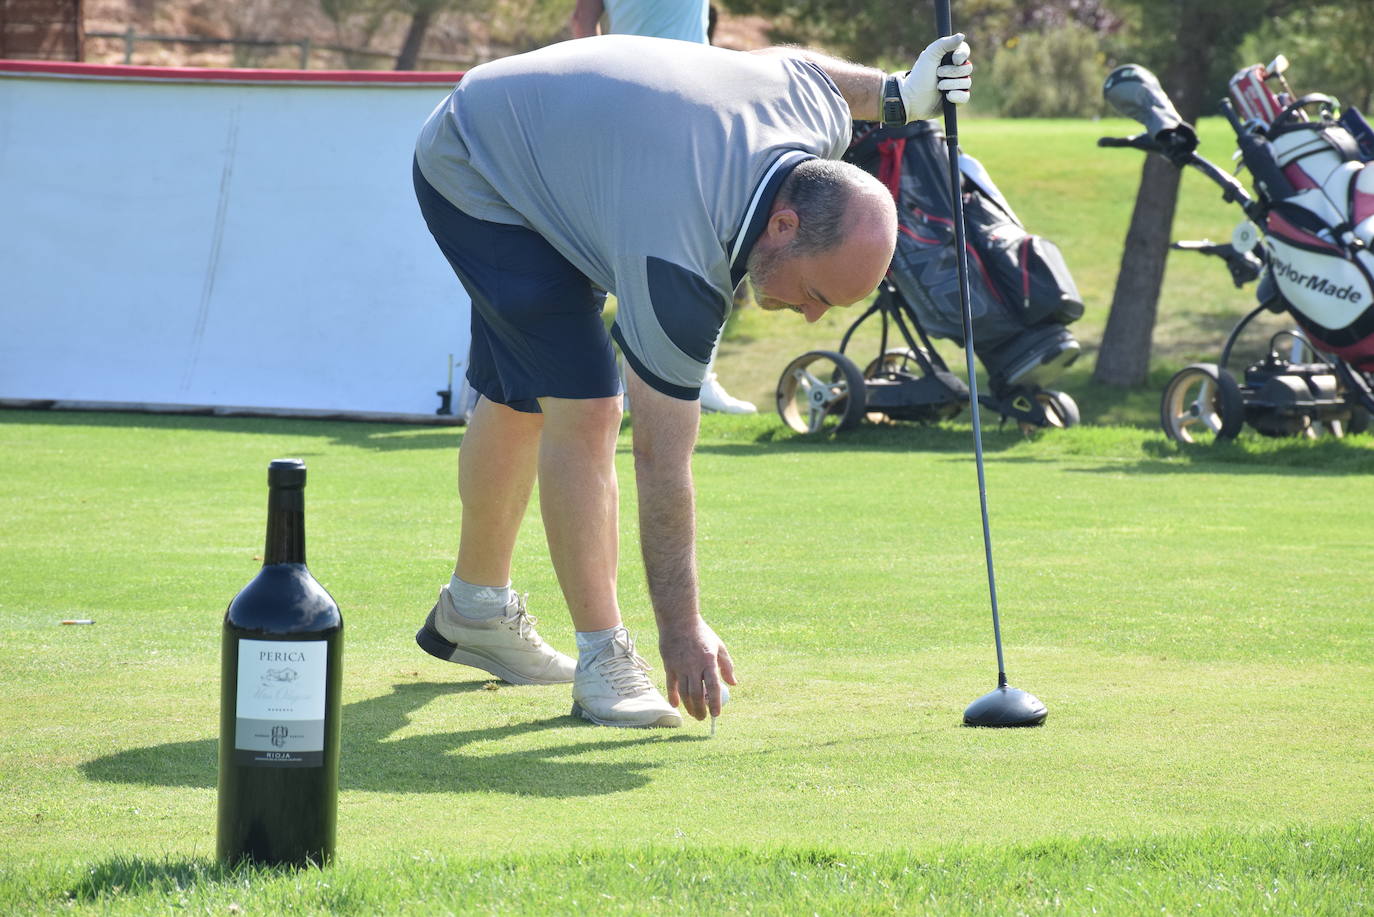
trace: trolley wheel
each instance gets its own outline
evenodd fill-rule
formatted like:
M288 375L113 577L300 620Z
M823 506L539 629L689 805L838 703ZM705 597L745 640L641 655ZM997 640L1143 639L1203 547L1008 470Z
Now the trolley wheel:
M865 378L874 378L883 375L893 375L904 374L912 376L924 375L924 371L919 361L917 352L907 347L890 348L878 358L869 363L863 374ZM921 349L918 355L933 364L933 358L928 351Z
M907 347L897 347L889 349L868 364L862 373L865 379L883 378L896 380L921 377L925 372L919 358L925 358L927 365L933 365L933 356L923 348L918 353ZM888 415L880 411L867 411L866 418L873 423L881 423L888 419Z
M1026 398L1033 399L1039 410L1038 415L1032 412L1028 406L1019 413L1017 422L1023 435L1030 436L1043 428L1062 429L1078 425L1080 421L1080 412L1074 399L1066 393L1057 390L1037 389L1022 395L1017 395L1012 403L1014 407L1019 402L1026 405Z
M1166 435L1179 442L1194 443L1235 438L1244 425L1244 400L1238 384L1230 373L1214 364L1192 364L1177 373L1166 386L1161 403L1161 422Z
M1064 429L1078 425L1080 421L1080 412L1075 400L1067 393L1055 390L1037 390L1034 395L1035 401L1041 406L1046 418L1046 427Z
M845 355L832 351L811 351L796 358L784 371L778 383L776 394L777 409L784 423L795 432L813 434L827 430L844 431L856 427L863 418L865 410L864 378L857 365Z

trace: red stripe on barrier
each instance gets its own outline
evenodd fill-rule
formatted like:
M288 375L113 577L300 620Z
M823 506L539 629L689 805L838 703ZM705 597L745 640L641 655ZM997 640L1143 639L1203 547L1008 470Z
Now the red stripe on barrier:
M336 70L314 70L166 67L18 60L0 60L0 75L143 81L255 83L352 84L452 85L462 77L463 72Z

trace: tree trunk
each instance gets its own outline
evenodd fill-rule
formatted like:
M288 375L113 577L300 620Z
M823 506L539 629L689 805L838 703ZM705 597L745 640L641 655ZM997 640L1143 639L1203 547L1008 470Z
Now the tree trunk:
M1127 387L1143 386L1148 376L1152 339L1181 173L1179 169L1161 156L1151 155L1146 159L1126 241L1119 274L1093 377L1099 383Z
M1112 304L1093 375L1094 382L1123 387L1141 387L1148 379L1153 333L1182 171L1161 156L1150 153L1146 160L1126 241ZM1218 37L1228 17L1209 13L1201 4L1185 4L1181 9L1182 22L1178 30L1179 40L1163 82L1166 88L1177 87L1171 98L1184 121L1194 122L1205 106L1201 94Z
M416 70L420 54L427 31L435 13L431 8L423 7L416 10L412 18L394 69L398 71Z

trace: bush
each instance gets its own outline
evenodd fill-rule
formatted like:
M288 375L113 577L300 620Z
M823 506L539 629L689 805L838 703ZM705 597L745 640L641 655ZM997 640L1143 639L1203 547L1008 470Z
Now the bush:
M1051 31L1027 33L1009 39L994 55L988 76L975 84L995 102L998 113L1007 117L1090 117L1103 115L1101 86L1106 74L1106 59L1094 34L1080 25L1070 23Z

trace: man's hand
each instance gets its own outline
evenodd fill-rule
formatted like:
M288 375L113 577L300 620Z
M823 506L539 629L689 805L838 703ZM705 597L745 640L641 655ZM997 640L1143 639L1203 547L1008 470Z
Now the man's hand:
M725 691L721 682L731 685L737 684L730 656L724 645L706 622L699 617L686 626L660 628L659 649L665 670L668 702L675 707L681 704L690 715L701 721L709 713L713 718L720 715Z
M970 98L972 65L969 61L970 51L962 33L936 39L922 52L909 72L891 74L900 81L900 89L908 122L934 117L941 110L942 92L949 101L958 104L966 103ZM951 62L947 64L941 62L946 54L951 55Z

